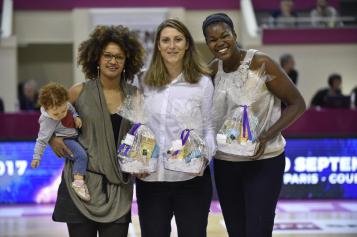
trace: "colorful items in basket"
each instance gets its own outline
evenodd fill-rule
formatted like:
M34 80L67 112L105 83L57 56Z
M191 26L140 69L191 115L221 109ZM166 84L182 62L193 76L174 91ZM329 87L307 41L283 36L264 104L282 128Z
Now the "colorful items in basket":
M122 141L119 147L118 151L119 163L122 171L130 173L151 173L156 171L158 156L159 158L159 148L157 144L153 133L148 127L140 123L135 123Z
M204 141L194 130L186 129L180 133L180 139L173 141L171 146L167 153L167 158L164 164L166 169L188 173L200 173L203 168L207 163L208 151Z
M258 120L253 113L248 112L248 105L244 105L235 110L232 117L227 119L220 130L217 135L218 150L225 152L225 153L243 156L253 156L256 152L258 147L258 143L256 140L257 133L256 135Z

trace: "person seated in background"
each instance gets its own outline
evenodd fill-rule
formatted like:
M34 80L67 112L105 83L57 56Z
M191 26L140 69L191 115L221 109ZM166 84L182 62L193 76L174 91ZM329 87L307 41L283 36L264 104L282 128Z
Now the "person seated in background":
M293 0L281 0L280 3L280 9L275 11L271 14L270 22L270 26L275 27L283 27L287 28L291 27L295 27L297 26L296 17L298 17L297 13L293 10Z
M312 10L310 14L312 26L317 27L330 27L343 26L342 21L338 20L339 15L337 11L333 6L329 6L328 4L328 0L316 0L316 8Z
M37 84L35 80L29 80L25 82L22 85L20 84L18 89L19 95L18 94L19 104L20 110L27 111L36 111L40 110L40 106L38 102L38 91Z
M290 54L282 54L280 58L280 64L281 66L292 81L295 85L297 85L298 79L298 73L296 69L295 68L295 61L292 55Z
M0 113L5 112L4 105L4 103L1 97L0 98Z
M297 85L298 79L298 73L296 69L295 68L295 61L292 55L290 54L282 54L280 58L280 65L291 80L295 85ZM283 109L285 109L287 105L282 102L281 107Z
M329 107L327 103L330 96L331 97L343 97L341 90L342 82L342 78L340 74L332 73L328 78L328 83L329 87L327 88L321 89L313 96L310 107Z

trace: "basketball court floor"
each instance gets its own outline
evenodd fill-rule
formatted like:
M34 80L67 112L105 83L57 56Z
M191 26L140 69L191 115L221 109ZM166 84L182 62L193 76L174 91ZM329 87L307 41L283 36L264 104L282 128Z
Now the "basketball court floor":
M275 237L357 237L357 200L331 201L289 201L283 200L278 203L273 235ZM53 205L2 205L0 208L0 237L61 237L68 236L65 223L56 223L51 220L51 216L53 209ZM208 227L208 237L227 237L220 208L219 203L215 201L211 205L211 210ZM132 209L133 221L129 229L129 237L139 237L140 235L136 203L134 203ZM173 224L172 237L177 236L176 231ZM174 219L171 223L174 224Z

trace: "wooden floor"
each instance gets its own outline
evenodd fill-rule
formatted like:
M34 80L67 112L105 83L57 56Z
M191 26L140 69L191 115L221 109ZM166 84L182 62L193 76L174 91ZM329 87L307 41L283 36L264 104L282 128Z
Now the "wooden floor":
M278 205L274 228L273 236L280 237L333 237L337 236L342 237L357 237L357 200L355 201L281 201ZM61 237L68 236L67 232L66 225L62 223L56 223L51 220L51 214L53 209L53 205L17 206L3 206L0 206L0 237L7 237L13 236L24 237ZM211 206L211 213L209 218L208 231L208 237L227 237L224 224L218 203L213 202ZM140 232L137 213L137 207L133 203L133 220L129 230L129 237L140 237ZM172 220L173 231L172 236L177 236L174 226L174 220Z

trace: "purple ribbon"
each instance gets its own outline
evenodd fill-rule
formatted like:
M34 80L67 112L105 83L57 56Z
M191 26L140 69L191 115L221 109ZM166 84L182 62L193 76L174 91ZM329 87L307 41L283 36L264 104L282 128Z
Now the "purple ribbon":
M122 143L119 148L118 151L118 153L121 153L123 149L125 149L124 153L123 153L126 157L128 153L131 148L131 146L124 143ZM129 134L134 135L137 130L141 125L141 123L135 123L137 124L133 124L135 125L130 129Z
M184 129L186 130L183 130L180 136L180 137L182 141L182 145L186 145L185 144L187 141L190 134L190 130L188 129ZM184 133L187 132L186 134Z
M182 146L184 146L187 141L190 134L190 130L188 129L186 129L182 131L180 137L182 142ZM176 150L173 154L173 155L177 155L179 152L179 150Z
M247 105L244 105L243 108L244 108L243 117L243 137L246 137L246 129L248 133L248 140L252 140L252 137L249 121L247 109Z
M141 123L138 123L134 124L134 125L129 132L129 134L134 135L135 135L136 130L141 126Z

